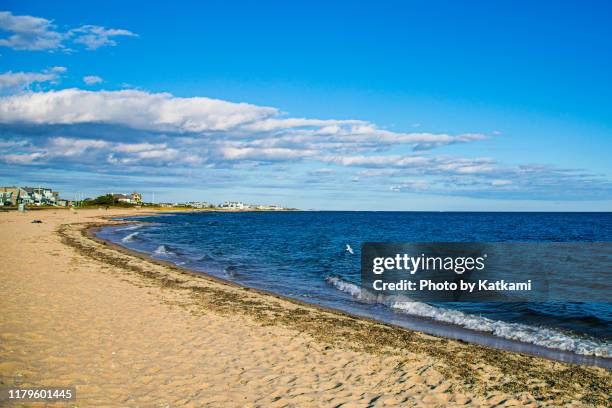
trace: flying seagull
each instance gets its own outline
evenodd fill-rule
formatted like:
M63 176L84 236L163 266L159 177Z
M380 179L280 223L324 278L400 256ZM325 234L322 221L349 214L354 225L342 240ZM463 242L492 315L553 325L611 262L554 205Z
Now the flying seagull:
M346 251L350 253L350 254L354 254L354 252L352 248L349 244L346 244Z

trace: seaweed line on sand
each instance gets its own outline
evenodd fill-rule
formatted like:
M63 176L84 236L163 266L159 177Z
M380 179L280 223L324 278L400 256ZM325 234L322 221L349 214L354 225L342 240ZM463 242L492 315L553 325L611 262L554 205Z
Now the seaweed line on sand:
M242 314L249 316L263 325L281 325L307 335L329 348L337 347L374 354L392 355L398 358L397 370L401 370L403 363L424 355L433 358L435 369L448 378L452 378L463 389L480 394L496 391L514 395L527 393L540 402L553 405L568 404L578 400L585 404L597 406L612 406L612 373L602 368L583 366L551 361L545 359L432 336L340 312L329 310L258 290L244 287L206 275L195 273L163 261L159 261L95 237L94 232L102 226L126 224L112 221L61 225L57 231L63 243L73 248L81 255L114 267L117 273L125 272L145 279L148 284L158 285L182 295L182 306L195 313Z

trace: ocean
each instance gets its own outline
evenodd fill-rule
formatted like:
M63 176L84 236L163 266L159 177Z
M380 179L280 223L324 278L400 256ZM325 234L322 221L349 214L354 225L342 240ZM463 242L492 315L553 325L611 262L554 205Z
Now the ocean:
M510 303L482 302L427 303L410 301L375 302L360 291L360 245L364 242L612 242L612 213L496 213L424 212L309 212L200 212L167 214L128 219L147 223L107 227L98 232L98 236L129 248L192 270L314 304L433 334L568 362L595 365L612 368L612 302L566 302L562 301ZM347 244L353 249L354 254L346 250Z

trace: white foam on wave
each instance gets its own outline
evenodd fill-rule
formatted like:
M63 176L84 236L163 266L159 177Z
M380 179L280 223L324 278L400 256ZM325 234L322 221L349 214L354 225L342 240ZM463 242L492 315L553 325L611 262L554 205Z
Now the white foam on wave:
M129 234L120 240L123 242L132 242L134 239L139 233L140 232L134 232Z
M171 256L176 255L175 253L166 246L164 245L159 245L154 252L154 254L164 256Z
M414 316L429 318L436 321L447 323L473 330L492 334L498 337L537 345L552 349L564 350L583 355L590 355L607 358L612 357L612 342L600 341L581 337L550 328L534 326L518 323L512 323L495 320L486 317L469 314L456 310L433 306L425 303L410 300L401 296L391 296L377 295L362 289L356 284L348 282L336 277L330 277L325 280L336 288L362 301L382 303L399 312Z
M347 293L358 299L365 300L361 298L362 291L360 287L350 282L345 281L340 278L336 277L327 277L325 280L334 286L339 290Z
M349 294L359 300L369 303L377 303L390 304L395 302L412 301L409 297L401 295L390 295L376 294L366 290L362 290L360 286L348 281L346 281L338 277L331 276L324 279L329 283L339 290Z
M420 302L395 302L389 306L403 313L429 318L439 321L456 325L473 330L490 333L498 337L538 345L548 348L574 352L583 355L591 355L608 358L612 356L612 344L595 340L580 337L553 329L544 327L532 326L519 323L512 323L495 320L481 316L473 315L450 309L436 307Z
M236 276L236 272L237 268L234 266L229 266L225 268L224 267L224 272L227 276L231 278L235 278Z
M136 224L132 225L129 225L125 227L119 228L115 231L132 231L137 229L142 228L143 225L141 224Z

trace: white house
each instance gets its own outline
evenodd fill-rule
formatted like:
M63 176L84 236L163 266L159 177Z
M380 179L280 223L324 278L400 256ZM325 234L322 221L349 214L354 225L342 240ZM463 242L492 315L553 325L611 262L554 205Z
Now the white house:
M225 203L221 205L222 208L231 209L246 209L250 208L250 206L242 202L236 201L226 201Z

